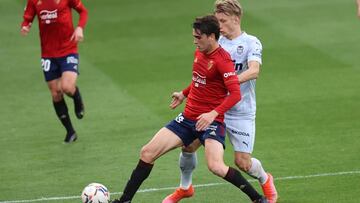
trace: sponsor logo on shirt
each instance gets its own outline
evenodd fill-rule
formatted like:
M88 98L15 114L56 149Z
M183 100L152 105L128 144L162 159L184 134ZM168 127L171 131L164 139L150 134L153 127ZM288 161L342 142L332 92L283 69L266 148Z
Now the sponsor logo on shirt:
M236 73L234 72L227 72L226 74L225 72L223 76L226 78L230 76L236 75Z
M195 71L193 71L193 75L192 79L195 83L195 86L198 87L200 83L201 84L206 85L206 76L203 76L198 73Z
M56 19L57 19L58 15L57 14L57 9L56 9L52 11L44 10L40 11L40 18L43 22L44 20L46 24L50 24L52 22Z

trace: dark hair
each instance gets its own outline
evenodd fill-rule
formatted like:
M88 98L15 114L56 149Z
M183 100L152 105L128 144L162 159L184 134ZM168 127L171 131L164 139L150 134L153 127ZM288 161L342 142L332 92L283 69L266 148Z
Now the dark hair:
M219 23L217 19L214 15L206 15L208 16L198 17L196 18L194 24L193 22L193 27L195 30L200 32L200 34L205 34L208 36L212 34L214 34L217 41L220 35L220 28Z

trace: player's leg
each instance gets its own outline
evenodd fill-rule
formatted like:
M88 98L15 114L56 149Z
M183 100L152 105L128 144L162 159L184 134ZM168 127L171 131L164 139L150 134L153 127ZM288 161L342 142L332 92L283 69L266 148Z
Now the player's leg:
M157 133L149 143L144 146L141 150L140 156L140 160L137 166L133 172L124 190L123 194L119 200L114 200L113 203L121 203L130 202L143 181L147 178L151 171L154 162L158 158L165 153L177 147L183 146L183 145L187 146L193 142L196 138L193 133L191 126L195 126L194 122L186 119L182 114L179 114L174 120L169 123Z
M211 138L205 139L205 155L207 162L208 167L211 172L220 177L221 177L243 191L253 202L267 202L252 186L241 174L238 170L237 170L224 164L223 157L224 151L223 144L216 140Z
M200 141L197 138L192 144L185 148L183 146L182 151L179 156L179 165L181 173L180 184L180 188L187 190L192 184L192 174L197 165L197 158L196 151L201 145Z
M192 186L192 174L197 164L197 160L196 151L201 145L200 141L197 138L195 141L188 146L187 147L183 147L179 157L179 165L181 173L180 186L180 187L176 189L173 193L167 196L162 202L163 203L175 203L179 201L184 198L187 198L193 196L194 192L194 188Z
M56 59L52 58L42 58L41 63L43 70L44 75L52 98L53 104L56 114L61 122L65 128L67 132L64 142L69 143L76 140L76 134L71 122L68 112L68 109L65 101L63 97L63 93L60 86L61 69L59 64L58 64Z
M70 117L68 113L68 109L65 101L63 97L63 94L60 88L59 83L60 83L59 79L55 79L47 82L49 90L50 90L53 102L53 104L56 114L61 122L65 128L67 132L64 141L65 143L69 143L75 141L77 138L75 131L72 125Z
M182 141L175 133L168 129L164 127L157 132L150 142L143 146L140 153L140 159L136 167L133 171L120 199L112 201L115 203L120 203L131 202L136 192L143 182L149 175L153 167L155 160L167 152L177 147L182 146Z
M235 162L239 169L245 172L249 175L257 179L262 187L263 192L266 197L271 203L276 202L277 198L277 192L274 184L273 179L270 173L266 173L261 163L258 159L252 157L251 154L253 150L254 143L255 137L255 118L246 118L228 119L228 117L225 121L227 125L228 134L230 141L234 148L235 154L234 152Z
M67 56L60 59L59 62L61 65L61 70L62 74L61 79L61 88L64 93L70 97L73 98L74 104L75 114L78 119L84 118L83 117L85 112L84 111L84 106L82 98L80 92L79 88L76 84L78 75L79 74L78 69L79 60L78 59L78 54L71 54Z

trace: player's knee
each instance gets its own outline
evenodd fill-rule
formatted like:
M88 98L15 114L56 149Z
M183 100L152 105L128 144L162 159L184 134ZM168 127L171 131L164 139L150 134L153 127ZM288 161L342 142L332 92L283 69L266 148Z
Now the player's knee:
M193 141L190 145L189 145L185 147L182 148L183 153L184 152L191 153L197 152L196 151L201 145L200 141L198 140Z
M144 146L143 146L140 152L140 159L148 163L153 163L155 160L155 155L153 151L154 150L152 150L146 145Z
M57 102L61 100L62 100L63 96L61 91L59 90L51 90L51 94L52 98L53 101Z
M225 176L227 172L227 168L224 163L216 162L214 162L208 161L208 169L214 174L221 177L225 177Z
M190 145L186 147L183 147L182 150L184 152L190 153L194 153L197 149L197 148L191 145Z
M245 172L249 171L251 167L251 160L243 159L235 159L235 163L239 169Z
M76 89L74 85L68 84L63 84L65 83L61 84L61 88L64 93L68 95L72 95L74 93L75 89Z

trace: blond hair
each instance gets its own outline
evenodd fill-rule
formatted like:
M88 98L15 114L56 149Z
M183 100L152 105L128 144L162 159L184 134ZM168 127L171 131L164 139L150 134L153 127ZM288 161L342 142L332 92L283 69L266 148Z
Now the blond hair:
M216 0L215 4L214 5L215 9L214 10L215 13L223 13L227 15L234 15L239 17L239 18L241 17L243 13L242 8L240 4L237 0Z

